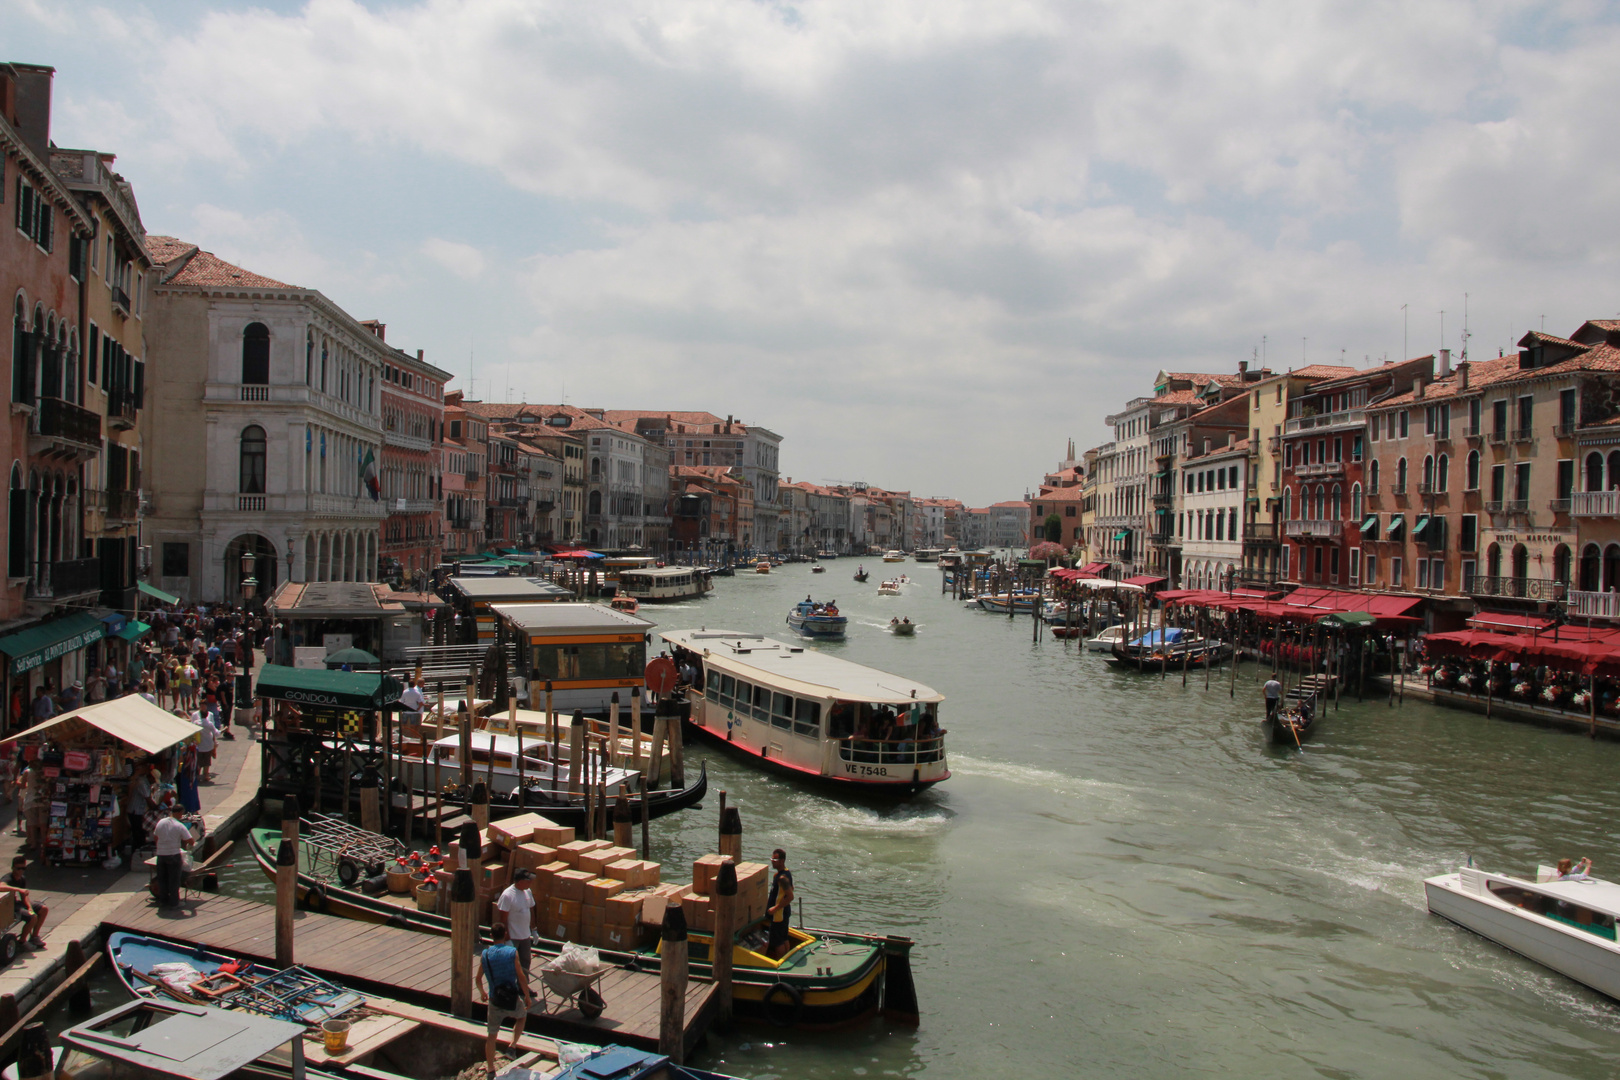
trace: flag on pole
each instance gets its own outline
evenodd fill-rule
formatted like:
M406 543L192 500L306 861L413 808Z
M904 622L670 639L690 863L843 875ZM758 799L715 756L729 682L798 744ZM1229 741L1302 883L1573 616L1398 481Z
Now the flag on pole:
M373 501L378 501L380 497L380 488L374 455L368 446L360 463L360 473L363 484Z

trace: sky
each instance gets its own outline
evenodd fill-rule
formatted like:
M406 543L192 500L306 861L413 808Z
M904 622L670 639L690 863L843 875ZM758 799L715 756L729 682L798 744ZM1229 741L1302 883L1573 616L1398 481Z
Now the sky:
M978 504L1023 496L1066 452L1107 440L1106 415L1150 389L1158 370L1229 372L1260 357L1277 372L1307 362L1377 363L1446 348L1492 358L1532 328L1567 335L1584 319L1620 316L1620 109L1620 10L1607 3L1420 0L1046 3L1039 0L428 0L154 4L0 0L3 58L55 66L55 143L114 152L151 233L177 235L255 271L319 290L357 317L385 321L390 342L453 372L470 398L728 413L782 435L781 472L812 481L858 481Z

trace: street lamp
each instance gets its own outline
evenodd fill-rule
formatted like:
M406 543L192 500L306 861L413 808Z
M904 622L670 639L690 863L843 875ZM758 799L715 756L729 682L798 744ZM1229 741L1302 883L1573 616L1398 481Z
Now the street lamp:
M244 549L241 561L241 588L243 596L244 609L248 606L254 595L258 585L258 581L254 575L257 560L254 552L250 549Z

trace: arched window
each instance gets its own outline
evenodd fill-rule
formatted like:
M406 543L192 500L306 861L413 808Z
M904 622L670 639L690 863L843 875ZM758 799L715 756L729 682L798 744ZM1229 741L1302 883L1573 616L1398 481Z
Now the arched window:
M1512 550L1512 576L1517 581L1522 581L1528 576L1528 552L1526 546L1522 544L1515 544Z
M1324 485L1318 485L1316 490L1315 517L1316 520L1323 520L1326 515L1326 490Z
M1607 490L1615 490L1620 489L1620 450L1612 450L1607 457Z
M600 515L602 502L600 491L593 491L589 494L588 503L588 514L593 515Z
M1605 548L1603 555L1603 570L1602 587L1603 591L1614 591L1620 584L1620 546L1612 543Z
M1465 490L1470 491L1478 491L1480 484L1480 456L1478 450L1471 450L1466 460L1466 467ZM1601 477L1601 463L1599 463L1599 474Z
M1407 482L1408 467L1406 457L1401 457L1397 463L1397 475L1395 483L1395 490L1398 492L1404 492Z
M306 386L313 386L314 339L312 329L306 331L306 367L305 376Z
M1581 559L1579 588L1584 591L1593 592L1600 591L1602 587L1601 570L1601 552L1596 544L1589 543L1583 550Z
M1285 487L1282 496L1282 519L1286 521L1291 519L1291 489Z
M599 458L592 458L591 463L591 475L593 479L601 477L601 462Z
M1598 492L1604 490L1604 483L1603 456L1599 453L1595 451L1588 454L1585 464L1586 482L1585 490L1589 492Z
M1369 492L1375 494L1379 491L1380 462L1376 459L1372 459L1369 464Z
M269 363L270 335L267 327L263 323L253 322L244 329L242 344L242 369L241 382L245 385L267 385L269 381Z
M1343 519L1342 490L1340 485L1336 484L1332 487L1331 520L1338 521Z
M1570 582L1572 556L1570 548L1566 545L1559 544L1555 549L1553 557L1553 576L1554 580L1567 586Z
M1358 523L1363 519L1363 507L1362 488L1360 483L1354 483L1351 489L1351 518Z
M27 543L28 495L19 466L14 463L10 480L8 511L8 575L13 578L20 578L27 575Z
M28 374L33 368L29 360L32 354L31 342L26 313L26 302L19 294L15 301L12 355L13 381L12 401L22 403L31 401L31 379Z
M1501 576L1501 550L1498 544L1492 543L1487 550L1487 576L1498 580Z
M1449 455L1442 453L1438 459L1434 490L1438 492L1447 492L1449 485Z
M1426 455L1423 462L1422 471L1422 483L1425 489L1429 491L1435 490L1434 486L1435 480L1435 463L1432 455Z
M266 490L266 461L267 451L265 430L256 425L251 425L242 431L240 443L239 462L239 492L247 494L264 494Z

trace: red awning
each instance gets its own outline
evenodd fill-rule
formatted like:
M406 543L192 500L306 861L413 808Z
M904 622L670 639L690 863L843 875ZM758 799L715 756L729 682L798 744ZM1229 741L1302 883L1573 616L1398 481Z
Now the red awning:
M1098 576L1108 569L1109 564L1105 562L1092 562L1079 569L1080 576Z
M1189 601L1200 602L1207 600L1206 590L1168 590L1158 594L1158 599L1167 604L1181 604Z
M1481 611L1467 619L1469 627L1520 630L1545 631L1551 629L1555 623L1554 619L1543 615L1527 613L1496 611Z
M1124 583L1139 586L1144 588L1148 588L1154 585L1166 582L1168 579L1162 576L1146 575L1138 575L1124 580Z
M1363 610L1379 618L1412 617L1414 609L1423 603L1424 598L1395 595L1357 596L1352 594L1339 594L1351 597L1353 602L1338 610Z
M561 551L554 553L554 558L561 559L588 559L601 558L601 554L582 549Z
M1059 567L1050 570L1049 575L1054 578L1064 581L1072 582L1080 579L1085 576L1083 570Z

